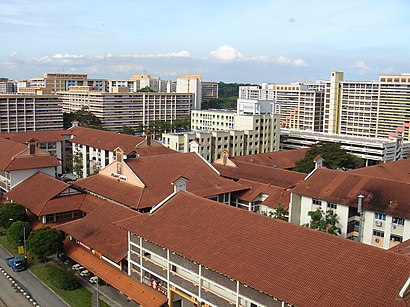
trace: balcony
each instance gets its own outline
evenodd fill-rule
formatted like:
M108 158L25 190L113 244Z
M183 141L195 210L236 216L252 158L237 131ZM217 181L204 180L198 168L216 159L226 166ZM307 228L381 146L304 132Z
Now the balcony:
M198 284L195 283L186 279L180 275L174 272L170 272L170 282L171 282L178 286L179 288L184 289L192 293L192 294L199 295L199 288Z

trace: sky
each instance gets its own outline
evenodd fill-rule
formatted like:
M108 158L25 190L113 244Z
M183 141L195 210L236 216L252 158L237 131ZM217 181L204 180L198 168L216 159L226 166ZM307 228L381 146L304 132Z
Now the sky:
M346 80L377 80L380 74L410 73L410 0L345 0L341 1L317 0L248 0L205 0L152 0L146 1L134 0L100 1L88 0L48 0L26 1L0 0L0 77L19 79L42 77L45 72L86 73L92 78L126 79L135 74L148 74L170 80L187 73L201 74L205 81L241 82L258 84L263 82L280 83L329 79L330 71L344 71Z

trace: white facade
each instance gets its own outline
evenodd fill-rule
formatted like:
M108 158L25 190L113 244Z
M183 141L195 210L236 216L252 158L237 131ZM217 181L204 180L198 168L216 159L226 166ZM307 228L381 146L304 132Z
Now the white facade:
M309 211L314 211L320 208L325 212L331 210L337 214L339 221L338 225L342 232L340 236L358 241L359 231L359 226L360 216L357 211L357 208L351 207L336 203L332 203L324 200L314 198L307 196L299 195L292 193L289 212L290 222L302 225L308 224L310 221ZM410 239L410 220L408 219L386 215L382 213L364 210L362 216L362 229L363 237L362 242L371 245L384 249L388 249L406 240Z
M194 94L193 102L192 107L193 110L201 110L202 95L201 76L199 75L184 75L186 76L178 77L177 79L176 92L179 93L187 93Z

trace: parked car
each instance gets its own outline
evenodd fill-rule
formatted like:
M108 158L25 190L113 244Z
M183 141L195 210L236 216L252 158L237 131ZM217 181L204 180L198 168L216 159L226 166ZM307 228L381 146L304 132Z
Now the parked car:
M9 257L11 258L6 258L7 265L13 269L13 271L17 272L22 271L26 269L26 265L22 258L16 257Z
M67 258L64 262L65 265L72 266L74 263L74 261L68 258L68 260Z
M84 270L85 268L84 267L80 265L80 266L75 268L75 270L80 271Z
M88 277L87 276L90 272L88 270L84 270L80 272L80 276L84 277Z
M90 283L95 284L98 282L98 276L94 276L90 278L89 281Z
M79 264L75 264L73 265L72 266L73 271L74 270L78 270L79 266L80 267L82 266Z

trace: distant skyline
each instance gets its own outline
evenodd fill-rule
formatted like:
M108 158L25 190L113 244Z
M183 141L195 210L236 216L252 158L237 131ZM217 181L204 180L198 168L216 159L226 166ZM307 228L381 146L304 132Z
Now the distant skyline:
M344 71L346 80L377 80L379 74L410 73L409 13L410 0L364 0L360 1L348 0L335 2L320 0L304 1L298 0L242 1L185 1L152 0L148 1L75 1L8 1L0 0L0 26L2 33L0 53L0 77L19 79L41 77L46 72L87 73L90 77L127 79L133 74L144 73L170 80L187 73L201 74L206 81L242 82L246 83L311 81L319 79L328 79L331 71Z

